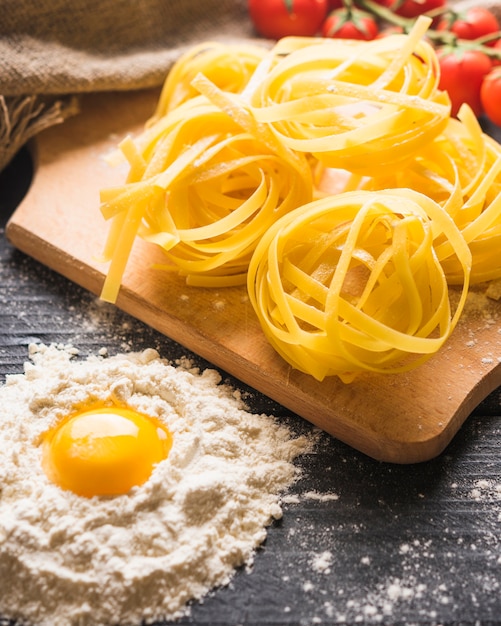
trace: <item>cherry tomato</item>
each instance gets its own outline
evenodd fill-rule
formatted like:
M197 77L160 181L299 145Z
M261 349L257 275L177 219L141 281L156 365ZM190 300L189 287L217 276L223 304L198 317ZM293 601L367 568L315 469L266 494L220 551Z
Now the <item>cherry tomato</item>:
M395 13L403 17L410 18L414 18L430 11L445 7L447 0L397 0L390 5L395 12Z
M479 6L475 6L459 13L451 12L440 19L436 27L437 31L449 31L455 34L458 38L468 40L474 40L496 32L500 30L500 25L495 15L489 9Z
M250 16L255 28L261 36L272 39L279 39L286 36L313 36L318 33L328 11L328 0L248 0L248 7Z
M360 9L341 9L330 13L322 25L321 35L326 38L339 38L343 39L372 40L376 38L379 32L378 24L371 15L361 10Z
M477 50L460 48L452 49L443 47L437 50L440 69L440 78L439 87L448 92L452 105L451 114L456 115L462 103L467 103L478 118L482 113L482 105L480 97L480 91L483 79L490 72L492 65L490 58L484 53Z
M497 67L492 70L484 79L481 89L481 102L485 113L490 120L495 124L501 127L501 68Z

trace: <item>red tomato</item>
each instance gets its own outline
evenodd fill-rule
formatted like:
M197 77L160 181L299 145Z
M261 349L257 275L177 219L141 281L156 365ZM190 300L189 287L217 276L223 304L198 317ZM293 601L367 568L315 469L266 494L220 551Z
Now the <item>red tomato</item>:
M439 48L437 52L440 68L440 78L439 87L448 92L452 105L451 115L456 115L462 103L467 103L478 118L482 112L482 105L480 97L480 91L483 79L490 72L492 65L490 58L482 52L474 49L461 49Z
M261 36L272 39L279 39L286 36L313 36L318 33L328 11L328 0L248 0L248 7L250 16L255 28Z
M501 68L497 67L490 72L484 79L481 89L481 102L485 113L490 120L495 124L501 127Z
M363 11L351 8L353 9L341 9L330 13L322 25L321 35L326 38L356 39L359 40L372 40L376 38L379 32L378 24L371 15Z
M408 18L414 18L427 12L445 7L447 0L403 0L403 3L398 0L391 5L391 6L398 15Z
M442 18L437 24L436 29L440 31L449 31L455 34L458 38L468 40L474 40L496 32L500 30L500 25L495 15L489 9L479 6L475 6L459 13L452 12Z

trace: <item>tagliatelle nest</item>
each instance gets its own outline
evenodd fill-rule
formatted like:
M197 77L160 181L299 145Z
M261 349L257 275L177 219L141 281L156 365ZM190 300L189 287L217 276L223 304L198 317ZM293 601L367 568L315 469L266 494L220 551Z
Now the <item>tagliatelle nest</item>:
M493 139L483 133L478 121L469 107L465 106L459 112L458 119L450 118L444 131L430 143L423 147L404 168L390 170L381 175L372 177L359 175L317 165L315 175L318 188L317 195L323 196L332 194L332 187L337 194L350 190L382 190L390 188L409 188L423 193L438 203L453 219L472 252L471 285L501 277L501 256L499 252L501 241L501 146ZM438 240L435 246L449 284L461 284L463 280L463 268L447 242Z
M230 93L240 93L244 90L259 64L265 57L267 50L262 46L247 44L237 44L233 45L216 42L205 42L190 49L176 61L169 72L164 82L154 115L148 121L148 125L152 125L156 121L181 104L199 95L198 91L191 84L194 78L200 73L205 76L219 88Z
M318 40L311 38L285 38L276 45L272 53L256 72L259 77L250 99L253 114L259 122L269 124L285 145L294 150L311 154L326 166L344 168L356 173L373 176L386 173L389 168L401 167L445 128L450 114L450 101L446 92L439 90L439 69L436 55L431 45L421 39L429 24L425 19L418 21L410 35L396 35L368 42L338 39Z
M175 267L192 285L217 286L245 284L248 263L259 239L280 216L312 199L311 172L305 159L284 150L279 156L256 137L246 131L229 116L200 96L188 101L153 125L136 145L130 138L124 141L121 147L131 166L128 182L121 187L101 191L101 209L104 216L113 220L105 252L111 263L102 294L103 299L115 300L130 248L136 235L161 247Z
M434 201L417 192L397 189L378 192L360 191L320 199L298 209L280 219L265 235L258 246L249 267L248 278L249 297L267 338L280 355L293 367L320 380L335 374L348 383L362 370L384 373L406 371L425 361L440 348L450 335L459 317L467 294L471 257L467 246L453 222ZM447 239L463 268L463 292L455 312L451 312L448 285L433 245L434 239L441 235Z

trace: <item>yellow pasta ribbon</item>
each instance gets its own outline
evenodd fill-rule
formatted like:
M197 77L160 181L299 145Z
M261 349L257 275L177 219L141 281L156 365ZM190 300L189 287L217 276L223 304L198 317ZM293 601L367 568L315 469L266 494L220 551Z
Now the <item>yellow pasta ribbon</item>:
M267 51L264 46L248 44L227 44L209 41L192 47L179 57L171 68L164 82L154 115L146 124L151 125L184 102L199 95L198 91L191 84L196 75L202 73L222 90L233 93L239 93L243 91L257 67L264 57Z
M456 157L456 162L460 164L461 178L465 181L463 185L463 203L452 215L472 253L471 284L477 284L501 277L501 260L499 252L501 241L501 146L493 139L482 133L481 129L474 115L468 107L463 107L458 114L462 121L451 120L449 136L449 146L453 145L462 158ZM449 242L442 242L437 251L448 280L449 284L457 284L461 282L461 270L456 256L451 252Z
M351 190L383 190L390 187L407 188L422 192L440 204L455 221L472 252L471 285L501 277L501 256L498 252L501 241L501 147L495 140L484 134L476 117L468 106L464 105L458 115L458 119L450 118L444 131L430 143L423 147L406 167L389 171L383 175L372 177L363 177L344 170L336 170L317 165L315 177L318 188L316 193L319 197ZM435 245L449 284L461 284L463 279L462 267L448 242L438 240Z
M449 337L459 318L468 292L471 254L452 218L433 200L413 190L396 189L376 192L365 191L348 192L319 199L291 212L276 222L261 239L250 262L247 285L250 300L266 336L274 348L291 366L320 380L335 374L347 383L364 371L383 373L404 372L417 366L432 356ZM463 269L462 292L455 310L451 310L447 281L432 243L441 235L448 239Z
M445 128L450 112L450 102L447 94L438 88L439 73L436 55L432 47L422 37L429 25L429 18L418 18L410 35L397 35L367 42L332 39L327 40L287 38L279 42L262 64L268 70L249 95L253 113L257 120L270 125L283 143L293 150L311 154L326 166L346 169L353 173L372 176L383 174L390 168L401 167Z
M115 302L131 248L136 235L163 248L170 265L165 269L174 268L191 284L210 286L245 284L247 267L256 244L267 229L283 214L311 200L312 194L311 171L305 159L280 146L279 154L244 129L229 115L202 97L186 102L148 128L137 141L125 140L121 147L131 166L126 184L116 189L101 191L101 209L104 216L112 220L104 256L112 262L100 297Z

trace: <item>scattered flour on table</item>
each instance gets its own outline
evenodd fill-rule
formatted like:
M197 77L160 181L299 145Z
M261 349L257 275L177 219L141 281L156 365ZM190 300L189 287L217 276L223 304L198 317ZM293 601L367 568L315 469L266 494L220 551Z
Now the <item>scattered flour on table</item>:
M104 358L106 353L83 360L72 359L78 352L70 347L33 345L23 374L9 376L0 391L0 615L40 626L53 626L148 623L158 619L172 619L187 612L186 602L203 597L213 587L228 584L237 566L252 563L255 552L266 536L266 526L282 515L280 495L296 480L299 471L292 461L312 449L313 439L296 436L272 417L247 413L238 393L222 383L218 372L191 370L188 362L174 367L161 359L154 349ZM41 468L40 436L61 419L84 404L115 400L165 422L175 441L167 459L157 465L148 481L124 496L83 498L51 484Z
M294 494L286 495L282 498L282 502L289 504L296 504L302 501L309 501L307 500L322 502L336 501L339 499L339 495L335 493L329 492L325 493L321 493L317 491L308 491L301 494Z
M330 571L330 567L332 563L333 556L332 552L327 550L320 554L316 554L312 561L312 567L314 571L329 573Z

